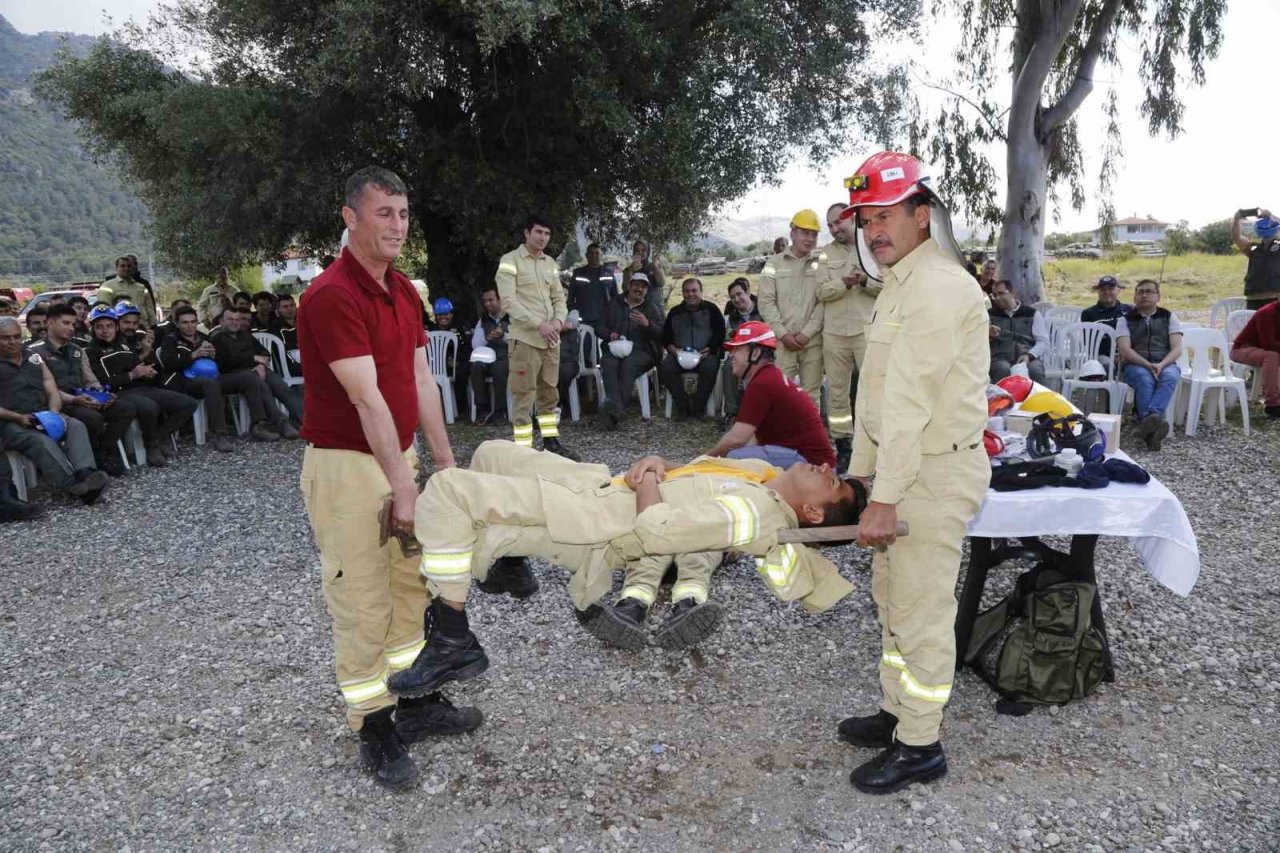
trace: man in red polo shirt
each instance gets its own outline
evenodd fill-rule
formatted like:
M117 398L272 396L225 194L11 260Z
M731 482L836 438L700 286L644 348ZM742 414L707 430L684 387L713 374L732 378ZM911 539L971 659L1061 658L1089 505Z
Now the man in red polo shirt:
M1280 419L1280 302L1272 302L1258 309L1231 344L1231 361L1259 368L1261 375L1266 416Z
M350 176L342 214L349 232L349 245L306 291L297 316L298 340L308 377L301 434L308 442L301 477L303 497L321 555L323 591L332 620L338 683L347 705L348 722L361 739L361 758L380 785L404 787L417 780L417 768L403 745L425 735L470 731L482 722L475 708L455 708L438 694L397 702L387 690L387 675L411 664L425 644L424 623L430 596L416 557L403 554L395 537L381 544L379 513L386 498L392 498L394 531L412 534L417 495L414 429L421 426L438 469L455 466L442 415L442 403L429 366L419 298L408 278L392 267L408 234L407 187L392 171L369 166Z
M776 335L765 322L750 321L741 324L723 347L731 352L731 370L746 386L734 424L706 455L734 458L759 458L785 470L795 463L806 461L815 465L828 464L835 470L836 458L820 414L803 387L784 376L774 362L777 345Z

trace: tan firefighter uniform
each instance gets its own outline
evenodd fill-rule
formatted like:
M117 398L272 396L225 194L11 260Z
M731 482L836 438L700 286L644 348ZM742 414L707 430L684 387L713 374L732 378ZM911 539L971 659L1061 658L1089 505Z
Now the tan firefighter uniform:
M535 257L522 245L501 257L495 279L503 310L509 316L509 380L513 409L510 413L515 443L527 447L533 446L533 425L530 413L536 403L538 427L544 439L559 437L555 409L558 403L559 341L549 345L538 332L538 326L544 322L565 321L567 316L565 295L559 280L559 271L555 260L545 253Z
M685 598L692 598L699 604L705 603L708 597L711 576L722 560L725 553L718 551L676 555L674 559L677 571L677 577L671 591L671 600L673 604ZM641 602L647 607L653 606L659 587L667 568L673 561L669 556L647 556L628 565L619 599L631 598Z
M823 305L822 347L824 371L829 383L828 424L832 438L853 437L853 415L850 398L853 371L860 368L865 358L866 344L864 328L871 318L882 284L870 279L862 286L846 287L841 278L863 271L855 247L835 241L824 247L826 265L818 288L818 299Z
M930 239L885 272L884 285L867 332L867 352L858 387L851 475L875 478L869 501L896 505L898 520L907 522L912 533L874 556L872 590L882 628L881 679L884 709L898 717L897 740L917 747L937 742L944 707L949 698L955 667L954 627L957 605L954 592L967 525L984 501L991 470L981 440L987 417L985 394L989 364L988 321L977 281Z
M662 502L637 515L635 493L603 465L576 463L559 456L500 441L488 441L475 450L470 470L449 469L435 473L416 503L415 528L423 549L421 569L433 594L454 602L465 601L473 577L484 580L493 561L502 556L538 556L570 569L569 592L579 611L603 599L612 586L611 571L649 556L671 556L736 549L754 555L761 576L779 600L798 601L814 613L832 607L853 588L818 551L799 545L777 543L777 532L798 527L795 511L764 483L780 471L759 460L732 460L704 457L670 473L660 487Z
M803 259L797 258L789 251L769 257L761 272L758 306L762 318L771 328L779 340L775 361L785 376L796 377L821 412L821 391L823 374L822 337L824 306L818 299L818 284L827 262L824 253L816 250ZM787 349L780 341L788 333L802 333L809 339L805 348L797 352Z

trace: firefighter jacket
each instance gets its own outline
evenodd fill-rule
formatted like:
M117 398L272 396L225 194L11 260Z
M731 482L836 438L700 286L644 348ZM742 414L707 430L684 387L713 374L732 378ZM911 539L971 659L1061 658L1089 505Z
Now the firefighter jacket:
M824 306L818 300L819 278L825 276L826 256L824 252L813 252L803 259L794 257L789 251L770 257L761 272L759 300L760 315L779 338L792 333L800 333L809 337L809 345L821 345L820 334L823 328Z
M537 331L540 324L557 320L563 323L568 315L564 291L560 284L558 267L554 259L544 253L536 257L530 254L526 246L522 245L501 257L495 279L503 309L510 321L510 338L537 349L546 349L548 344Z
M156 305L148 287L139 281L133 280L126 281L113 277L104 283L97 293L97 300L113 306L119 298L124 298L138 307L141 315L141 324L148 328L153 328L158 319Z
M863 272L855 247L835 241L824 248L826 263L820 271L818 299L823 304L823 320L822 331L826 334L845 336L863 335L866 324L870 322L878 294L883 289L883 284L868 278L862 286L846 287L842 279L857 272Z

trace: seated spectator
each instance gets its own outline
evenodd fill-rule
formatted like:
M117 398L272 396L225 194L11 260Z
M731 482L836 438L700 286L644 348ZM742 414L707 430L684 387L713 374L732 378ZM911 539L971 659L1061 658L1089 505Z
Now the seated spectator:
M177 330L174 321L174 314L179 308L191 306L191 302L185 298L180 297L173 300L167 313L166 319L156 324L154 328L154 346L157 350L165 337Z
M33 308L27 313L25 320L28 336L27 343L37 342L43 339L45 334L48 316L46 306L42 304Z
M486 346L494 351L496 360L492 363L472 362L469 377L476 406L476 424L501 424L509 418L506 409L506 392L509 373L509 356L508 345L509 319L502 310L500 297L496 288L491 286L481 293L482 314L472 334L472 352ZM492 379L493 405L491 406L486 379Z
M75 310L76 318L73 337L82 348L87 346L91 336L88 329L87 320L90 309L90 305L86 297L76 295L67 300L67 305Z
M432 305L434 318L427 321L427 331L458 331L454 325L454 306L451 300L445 297L441 297L434 300Z
M19 498L12 477L10 467L6 464L0 464L0 523L27 520L38 517L44 511L39 506L28 502ZM0 440L0 458L4 454L5 448L2 440Z
M216 325L216 321L223 309L231 304L236 292L234 286L229 283L229 273L227 267L221 267L214 283L203 290L196 304L199 320L206 328L211 329Z
M730 284L728 292L730 298L726 304L725 311L729 338L743 322L762 320L758 307L758 301L755 295L750 294L750 284L747 278L739 277ZM738 409L740 392L739 381L733 373L731 360L726 359L721 366L721 383L725 406L724 427L727 428L735 422Z
M618 294L617 283L612 271L603 267L601 246L593 242L587 247L586 264L573 270L566 297L567 311L578 311L580 321L596 330L602 321L606 307Z
M629 403L636 378L643 375L658 364L662 355L662 337L663 321L661 313L647 298L649 283L648 276L640 271L632 274L623 293L611 301L605 310L600 328L601 364L605 398L600 407L599 420L601 427L607 430L616 429ZM631 352L621 359L612 353L609 343L624 339L632 343Z
M141 320L140 311L134 304L121 300L114 308L114 315L117 320L117 340L133 350L139 361L145 364L154 364L155 333L148 329L141 329Z
M95 502L107 484L107 475L96 468L92 446L84 424L73 418L63 418L65 433L60 441L47 434L34 414L38 412L49 412L60 418L61 398L54 380L40 355L25 351L22 346L22 327L15 318L1 317L0 322L0 442L6 451L18 452L32 461L44 479L60 490L81 498L86 505Z
M254 387L254 392L246 392L253 422L251 433L254 439L270 441L280 437L291 439L299 437L295 426L302 420L302 401L299 394L287 385L277 373L268 369L269 355L248 329L248 311L234 306L223 312L221 326L209 337L216 350L216 360L225 386L229 377L247 374L257 377L258 382L248 381L248 387ZM288 409L288 417L282 414L276 405L277 400Z
M232 298L232 307L243 309L247 314L252 312L252 295L247 291L242 290L235 293Z
M125 318L131 318L137 308L123 302L118 311L109 312L105 309L95 309L89 317L93 341L85 351L98 381L135 406L147 453L147 463L153 467L165 467L174 454L163 446L165 441L192 417L198 405L194 398L160 387L155 367L144 362L144 355L151 357L150 330L142 334L137 349L127 343L120 334L120 322L116 315L122 312Z
M805 461L816 465L829 464L835 473L836 457L820 413L803 387L793 379L784 376L775 363L778 340L768 325L760 321L749 321L740 325L732 338L723 345L729 351L733 372L746 385L735 423L705 455L735 458L759 458L785 470L795 463Z
M1094 305L1083 309L1080 322L1093 322L1106 324L1113 329L1117 328L1118 320L1125 314L1133 310L1133 306L1121 302L1118 297L1120 284L1114 276L1104 275L1098 281L1095 287L1098 293L1098 302ZM1100 357L1108 360L1111 355L1110 340L1101 341Z
M1280 303L1271 302L1258 309L1231 344L1230 359L1235 362L1256 367L1260 370L1266 416L1280 419Z
M698 418L705 411L706 403L713 392L720 363L720 349L725 337L724 317L712 304L702 299L702 282L696 278L686 278L682 284L683 302L671 309L664 324L663 341L667 352L660 369L663 384L673 397L673 414ZM697 385L693 398L689 398L684 386L685 373L696 373ZM698 360L691 368L684 368L679 361L680 352L696 352Z
M462 412L467 404L466 394L470 373L470 353L471 349L470 332L459 327L454 306L451 300L445 297L440 297L433 301L434 320L426 319L427 332L449 332L454 334L458 341L456 352L452 357L447 372L452 378L455 396L456 411Z
M17 318L19 315L19 307L15 301L5 296L0 296L0 317L12 317Z
M250 317L250 323L249 327L251 332L267 332L273 334L278 334L278 321L276 315L276 297L270 291L261 291L253 295L253 313Z
M560 408L565 411L569 411L569 390L578 375L580 367L581 339L578 329L580 320L575 310L569 313L560 330L559 363L557 388ZM592 356L587 353L587 364L593 364Z
M289 373L292 378L303 378L303 369L301 363L296 324L297 310L297 304L292 294L282 294L279 298L277 309L279 322L278 333L285 347Z
M1009 281L1001 278L992 287L991 297L993 305L989 311L990 325L989 333L991 354L990 379L993 383L1010 375L1013 364L1025 364L1031 379L1044 384L1046 380L1042 359L1049 349L1048 331L1043 316L1033 308L1022 304Z
M1182 350L1182 327L1176 315L1158 306L1160 295L1159 283L1144 278L1135 289L1135 308L1117 321L1117 340L1123 380L1134 389L1138 431L1149 449L1158 451L1168 430L1164 414L1178 386L1181 374L1177 362Z
M786 251L789 245L787 237L779 237L774 240L772 250L772 254L781 254Z
M991 296L994 287L998 280L998 276L996 260L988 260L982 262L981 270L977 277L980 287L986 295Z
M108 279L97 292L97 299L113 306L122 299L139 307L142 325L149 329L153 327L157 321L157 306L149 284L139 280L134 262L127 255L116 259L115 263L116 275Z
M229 453L233 448L228 436L225 395L239 393L251 401L254 395L264 396L265 386L252 371L235 375L211 377L186 377L185 372L197 358L216 359L216 349L207 335L199 332L197 311L187 305L174 310L173 321L176 330L164 338L157 352L157 362L162 373L161 384L165 387L204 401L206 417L215 451Z
M76 312L66 305L51 309L45 339L29 345L28 350L39 355L53 377L62 403L61 413L83 423L94 451L96 467L114 477L124 476L125 468L117 453L117 442L124 437L138 412L132 402L110 395L106 402L100 402L93 397L82 393L86 389L98 392L105 391L91 368L89 357L73 337Z

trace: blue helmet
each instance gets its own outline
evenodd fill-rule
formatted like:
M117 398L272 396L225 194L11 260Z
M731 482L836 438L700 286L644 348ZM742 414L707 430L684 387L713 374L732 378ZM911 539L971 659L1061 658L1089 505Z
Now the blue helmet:
M189 379L206 378L210 379L217 378L220 374L217 364L213 359L205 357L193 360L190 366L183 371L184 376Z
M445 297L434 299L433 306L433 313L436 315L453 313L454 306L451 300Z
M1254 227L1255 232L1261 239L1268 239L1275 236L1280 230L1280 220L1270 217L1262 217L1256 220Z
M116 320L117 316L114 310L110 307L103 304L92 309L88 316L88 323L91 324L99 319L107 319Z
M74 388L75 394L89 397L99 404L105 404L109 402L111 398L110 393L106 390L100 390L88 388Z
M59 441L64 437L66 430L66 425L61 416L51 411L42 411L33 413L39 424L38 428L45 432L52 440Z
M127 301L123 301L116 304L114 311L114 315L117 320L121 319L125 316L131 314L141 315L141 310L134 304Z

